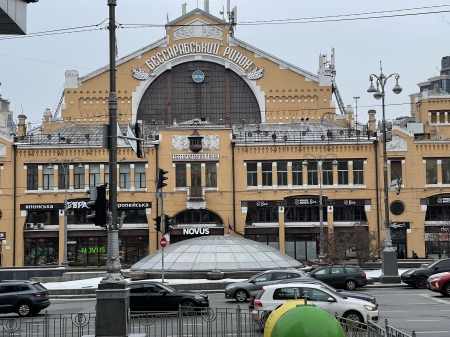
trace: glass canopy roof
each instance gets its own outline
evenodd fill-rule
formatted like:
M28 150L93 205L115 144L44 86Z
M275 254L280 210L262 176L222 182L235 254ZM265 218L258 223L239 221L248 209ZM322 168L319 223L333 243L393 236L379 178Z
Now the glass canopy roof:
M180 271L231 270L262 270L282 268L301 267L301 263L289 256L270 246L251 240L233 237L227 235L223 236L206 236L190 239L172 244L164 249L164 270ZM131 268L133 270L161 270L162 266L161 261L162 255L160 249L134 264Z

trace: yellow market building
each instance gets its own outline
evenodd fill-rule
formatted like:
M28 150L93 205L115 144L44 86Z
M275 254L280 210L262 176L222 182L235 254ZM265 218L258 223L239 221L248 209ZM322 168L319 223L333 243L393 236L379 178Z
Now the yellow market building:
M367 125L356 124L352 108L343 108L341 100L333 101L334 84L333 61L320 54L318 74L301 69L234 37L230 24L200 9L196 9L167 24L165 37L117 61L118 121L122 135L126 135L128 126L142 120L145 132L146 158L138 158L127 140L120 140L118 146L118 210L124 217L119 234L120 251L123 263L131 264L159 248L160 233L156 231L153 218L161 213L161 200L155 197L155 180L159 167L169 172L164 201L164 213L173 217L173 230L166 236L171 243L203 235L235 235L266 243L302 261L317 259L320 251L321 228L336 235L348 233L356 226L363 227L368 233L375 233L374 244L382 245L385 237L383 191L383 153L374 109L370 111ZM26 115L20 115L17 135L0 137L0 185L2 266L24 266L57 264L63 261L92 264L102 263L106 257L107 233L87 220L88 188L109 182L108 150L103 147L103 124L108 124L109 67L105 67L83 76L71 70L65 72L64 98L60 117L46 109L41 127L27 130ZM394 248L410 259L413 250L421 257L448 257L450 196L449 119L450 95L443 90L432 90L411 95L411 116L393 121L393 140L387 144L389 191L390 230ZM66 233L68 257L63 256Z

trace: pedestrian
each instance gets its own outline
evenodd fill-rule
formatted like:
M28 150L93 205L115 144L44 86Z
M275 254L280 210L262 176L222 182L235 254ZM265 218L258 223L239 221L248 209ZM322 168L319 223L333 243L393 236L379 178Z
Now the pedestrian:
M414 259L418 259L418 256L416 252L414 251L412 251L412 258Z
M399 255L399 259L404 259L405 255L404 257L404 252L401 248Z

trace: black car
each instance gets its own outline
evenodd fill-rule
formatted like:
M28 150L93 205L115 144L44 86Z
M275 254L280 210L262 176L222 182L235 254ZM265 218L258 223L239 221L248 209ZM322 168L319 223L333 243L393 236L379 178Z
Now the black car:
M374 296L367 294L352 292L345 291L338 289L336 289L329 285L321 281L314 279L304 279L306 280L296 281L294 282L309 283L320 284L328 289L338 293L343 296L346 297L355 298L367 301L372 303L378 306L376 299ZM254 309L254 301L257 297L261 290L257 291L255 291L250 293L250 298L249 309ZM283 281L285 282L279 282L282 283L290 283L287 281Z
M184 313L189 313L196 310L204 309L209 307L209 300L206 294L184 291L178 291L166 285L156 282L132 282L129 284L130 290L130 311L135 312L153 311L164 312L176 311L180 310Z
M366 274L359 266L349 265L332 265L320 267L316 269L309 273L310 276L336 288L342 288L350 291L354 290L358 287L364 286L368 284Z
M445 259L441 259L436 261L432 264L425 268L410 269L406 271L401 274L401 281L407 284L416 288L422 289L426 288L427 280L430 276L438 273L450 271L450 258Z
M50 305L49 294L47 289L41 284L35 281L0 281L0 313L16 313L20 316L29 316L38 314L41 310L46 308Z

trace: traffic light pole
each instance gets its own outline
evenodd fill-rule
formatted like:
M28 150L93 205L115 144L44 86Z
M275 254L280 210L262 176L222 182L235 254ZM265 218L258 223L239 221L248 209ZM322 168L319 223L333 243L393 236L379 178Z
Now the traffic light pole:
M96 293L97 302L96 307L96 313L95 336L100 337L115 336L120 337L130 336L131 331L129 306L130 288L120 273L121 267L119 254L117 196L117 110L116 75L116 28L115 9L117 5L117 0L107 0L109 11L109 49L110 71L110 84L108 104L109 118L109 133L108 137L109 159L109 209L111 217L107 226L108 238L106 267L107 273L105 277L101 280Z
M160 194L161 204L161 234L163 238L165 234L165 223L164 204L164 200L163 193L161 190ZM162 257L161 261L162 271L162 283L164 283L164 247L161 247Z

